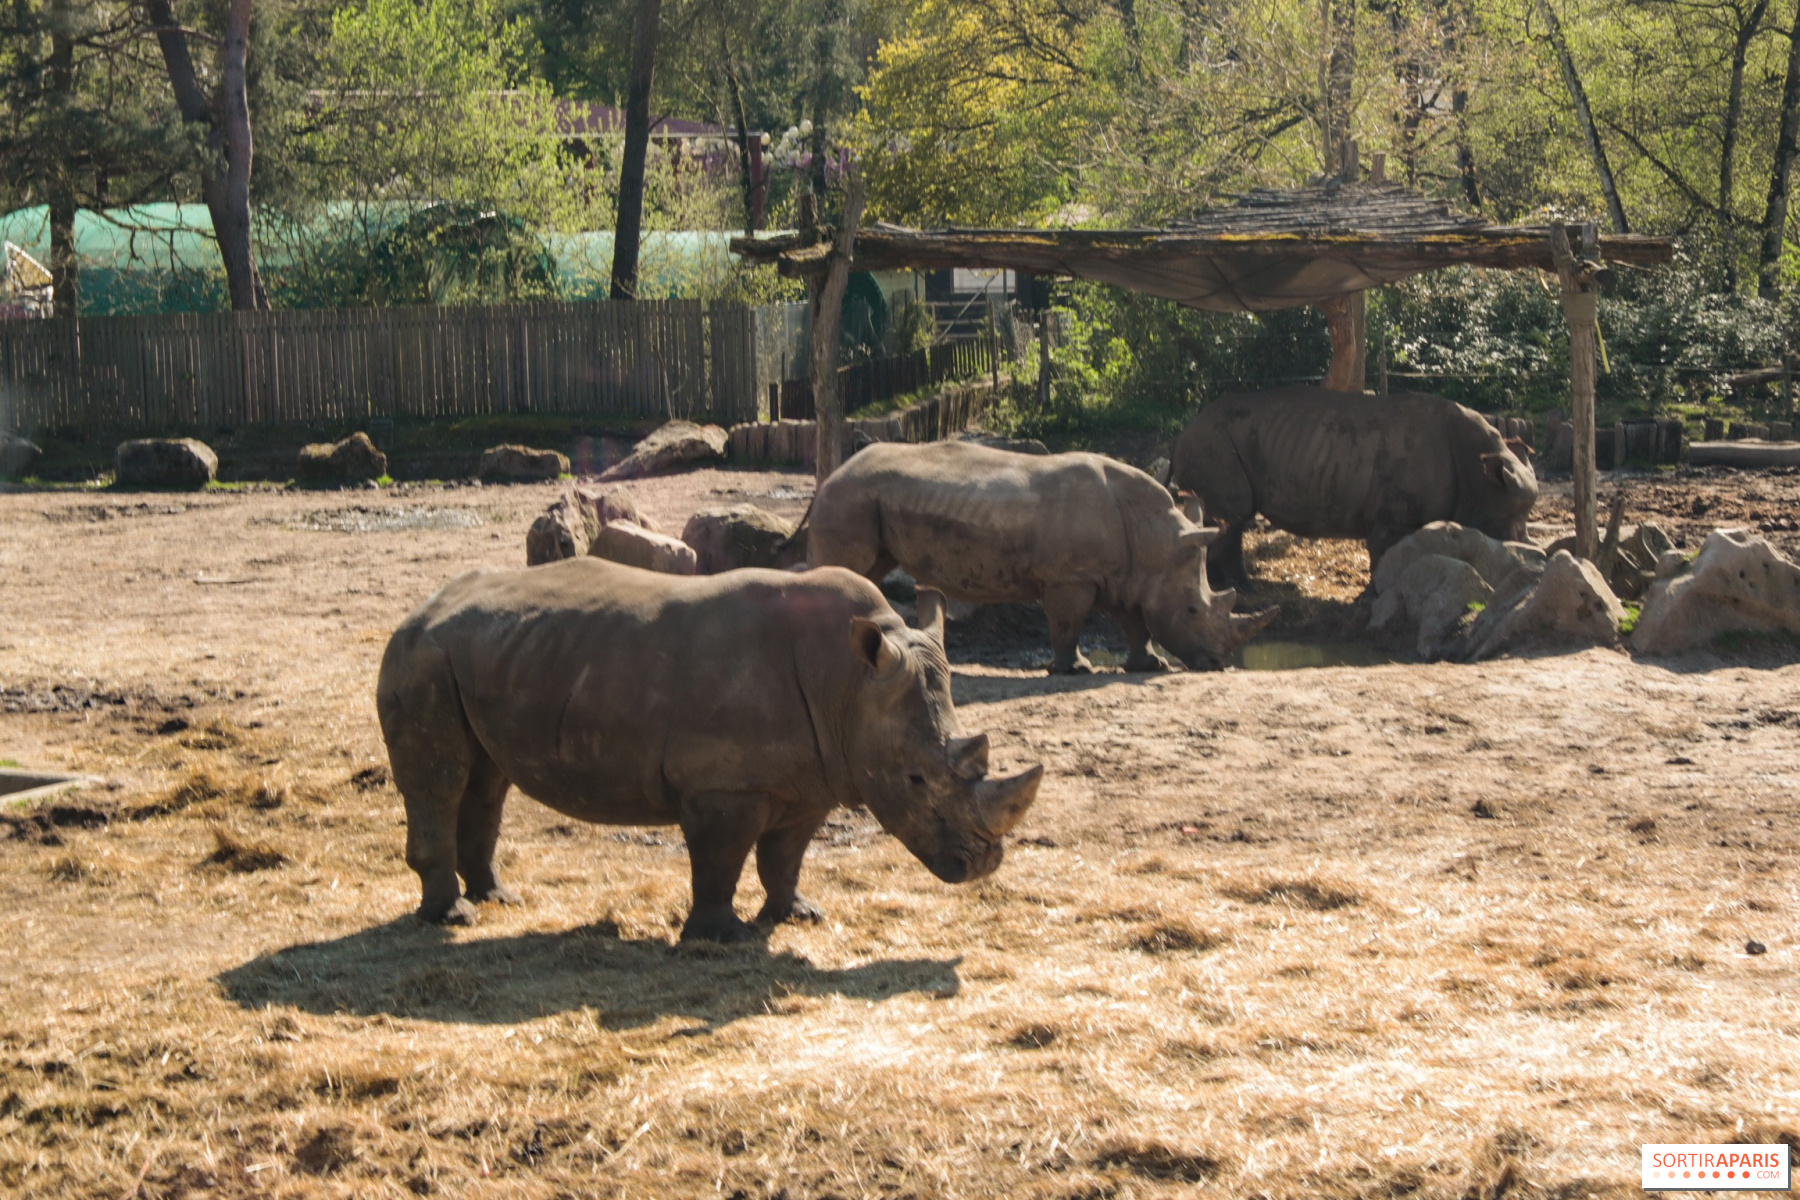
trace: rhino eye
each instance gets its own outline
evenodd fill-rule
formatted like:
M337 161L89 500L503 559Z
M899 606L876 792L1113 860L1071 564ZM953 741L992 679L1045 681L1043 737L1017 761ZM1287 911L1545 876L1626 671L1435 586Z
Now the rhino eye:
M926 780L924 775L917 773L908 773L908 781L914 786L919 787L925 786Z
M1196 605L1190 605L1187 611L1191 614L1197 614L1200 612L1200 608Z

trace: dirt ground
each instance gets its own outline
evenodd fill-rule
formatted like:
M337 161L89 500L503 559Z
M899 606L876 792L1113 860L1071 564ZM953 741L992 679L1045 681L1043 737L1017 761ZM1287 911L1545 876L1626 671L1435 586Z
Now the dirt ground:
M960 888L939 883L861 813L839 813L811 851L802 884L830 917L745 948L676 947L688 878L675 831L580 826L514 795L499 861L526 901L455 932L423 926L371 701L379 653L404 614L458 570L522 563L525 527L557 487L337 492L0 493L0 760L91 773L99 783L12 819L0 849L0 1190L31 1196L359 1196L1119 1197L1167 1195L1542 1198L1636 1194L1640 1142L1800 1140L1800 939L1795 936L1800 665L1781 646L1653 661L1605 651L1484 663L1046 679L1042 631L1017 611L982 615L950 629L963 722L993 735L997 769L1043 761L1047 779L996 877ZM1634 501L1694 546L1714 524L1761 523L1792 554L1800 477L1692 473L1629 482ZM1296 606L1282 637L1341 635L1368 573L1359 547L1265 536L1252 549L1263 597ZM708 471L640 484L642 503L668 527L702 503L746 500L797 516L812 489L798 473ZM1537 520L1566 525L1567 501L1549 486ZM750 872L739 911L760 901Z

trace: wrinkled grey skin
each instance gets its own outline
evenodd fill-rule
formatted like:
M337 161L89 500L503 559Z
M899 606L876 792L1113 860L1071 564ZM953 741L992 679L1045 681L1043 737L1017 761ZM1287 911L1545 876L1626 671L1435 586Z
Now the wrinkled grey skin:
M422 878L424 919L466 924L481 900L517 901L494 875L493 854L509 785L571 817L608 825L680 825L689 848L695 900L682 937L736 942L751 935L731 903L744 863L752 848L768 899L757 920L767 923L819 915L796 891L804 849L833 806L863 804L939 877L951 883L980 878L1000 865L1003 836L1033 802L1043 768L988 780L986 735L963 736L954 710L940 632L909 630L871 584L847 572L743 570L712 577L673 577L587 557L515 571L465 573L424 603L393 634L381 667L376 701L396 785L406 802L408 863Z
M974 603L1041 602L1048 618L1054 655L1051 674L1091 670L1078 642L1088 612L1096 608L1116 618L1131 640L1127 671L1163 670L1168 666L1149 646L1152 637L1193 669L1214 669L1276 614L1233 615L1234 592L1211 593L1205 578L1206 545L1216 536L1180 513L1167 490L1142 471L1096 454L1028 455L958 441L917 445L880 442L854 455L819 487L810 514L808 561L846 567L877 581L898 565L922 584Z
M1367 542L1372 568L1394 543L1430 522L1448 519L1502 540L1521 541L1538 491L1534 472L1478 414L1442 397L1413 393L1373 395L1298 385L1264 392L1227 395L1209 404L1178 438L1172 460L1172 482L1198 495L1208 518L1223 524L1223 534L1212 550L1210 567L1213 586L1247 586L1241 539L1247 523L1259 512L1275 527L1304 537L1357 538Z

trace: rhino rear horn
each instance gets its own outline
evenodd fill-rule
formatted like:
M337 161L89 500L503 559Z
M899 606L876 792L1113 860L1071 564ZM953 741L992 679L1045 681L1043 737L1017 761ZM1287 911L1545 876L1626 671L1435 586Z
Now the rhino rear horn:
M943 593L933 588L919 587L916 594L916 603L918 628L932 638L940 648L944 648L946 599Z
M985 734L979 734L972 737L950 739L946 750L952 771L965 780L977 780L985 777L988 770L989 740Z
M976 818L979 831L991 840L998 841L1015 826L1034 802L1043 773L1041 763L1009 779L983 781L978 784Z

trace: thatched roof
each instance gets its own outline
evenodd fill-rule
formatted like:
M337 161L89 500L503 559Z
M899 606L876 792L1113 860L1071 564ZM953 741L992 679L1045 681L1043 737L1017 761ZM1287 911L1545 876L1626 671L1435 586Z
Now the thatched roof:
M920 230L879 223L858 232L854 252L855 270L970 268L1000 268L1103 282L1213 311L1266 311L1317 303L1459 263L1493 269L1554 269L1548 226L1495 226L1395 184L1381 182L1333 183L1293 190L1256 189L1228 208L1201 212L1157 229L1087 230L962 229ZM829 242L824 236L802 233L770 238L732 240L732 250L754 263L775 263L784 274L805 275L823 269ZM1599 256L1612 263L1647 265L1671 261L1670 241L1637 235L1602 235ZM1579 228L1569 229L1571 242L1579 245Z

